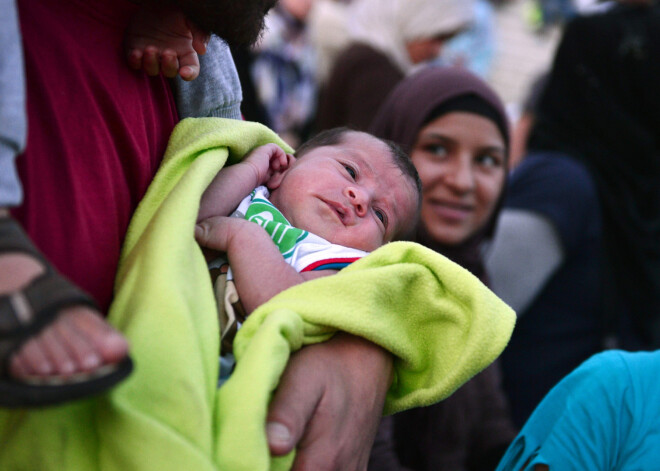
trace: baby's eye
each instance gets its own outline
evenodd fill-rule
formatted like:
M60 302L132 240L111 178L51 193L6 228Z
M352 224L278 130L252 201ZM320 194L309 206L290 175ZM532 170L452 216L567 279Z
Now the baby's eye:
M377 218L382 222L385 227L387 227L387 218L386 214L382 211L378 209L375 209L374 212Z
M355 180L357 175L355 171L352 167L348 165L344 165L344 167L353 180Z

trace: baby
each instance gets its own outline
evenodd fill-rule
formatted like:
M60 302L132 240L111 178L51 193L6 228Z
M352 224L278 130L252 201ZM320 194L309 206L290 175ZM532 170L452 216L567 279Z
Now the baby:
M195 236L202 246L225 252L230 264L237 291L246 314L287 288L307 280L329 275L388 242L407 238L412 232L418 219L421 185L418 174L408 156L395 145L364 133L342 128L323 132L300 146L294 158L273 143L255 149L241 162L222 169L203 195ZM228 217L236 208L240 217Z

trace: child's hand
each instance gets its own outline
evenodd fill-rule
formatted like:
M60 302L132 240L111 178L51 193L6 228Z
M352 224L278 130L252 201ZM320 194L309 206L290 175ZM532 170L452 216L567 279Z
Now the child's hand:
M243 220L244 219L221 216L215 216L203 220L198 223L195 228L195 237L200 246L220 252L227 252L227 248L235 230L241 225L249 221Z
M221 252L229 254L232 242L250 246L249 239L256 233L265 233L264 229L259 225L242 218L219 216L213 216L198 222L195 228L195 238L201 247L204 249ZM268 235L267 241L272 244Z
M267 144L253 149L243 161L245 163L253 166L257 174L258 186L268 182L272 176L276 173L282 172L289 168L295 159L292 155L285 153L280 147L275 144Z
M164 76L172 78L179 74L181 78L188 81L193 80L199 75L200 69L198 54L204 54L210 36L202 31L189 21L180 9L164 6L142 6L132 18L125 34L125 48L129 66L136 70L144 70L149 76L155 76L162 72Z

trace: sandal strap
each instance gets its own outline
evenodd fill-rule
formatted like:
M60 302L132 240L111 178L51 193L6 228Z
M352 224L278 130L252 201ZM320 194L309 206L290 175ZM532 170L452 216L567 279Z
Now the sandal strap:
M84 305L97 309L97 305L91 297L60 274L52 267L32 243L18 223L10 217L1 217L0 222L0 253L21 252L32 255L42 263L46 272L35 278L20 290L0 296L0 377L4 372L6 363L11 353L29 338L37 333L55 319L59 310L67 306Z
M56 272L50 271L34 279L23 289L9 294L0 296L0 339L11 337L32 335L40 330L52 320L60 309L74 305L86 305L98 310L95 303L90 296Z
M11 217L0 217L0 253L17 252L26 253L35 257L44 265L48 264L41 252L37 249L19 223Z

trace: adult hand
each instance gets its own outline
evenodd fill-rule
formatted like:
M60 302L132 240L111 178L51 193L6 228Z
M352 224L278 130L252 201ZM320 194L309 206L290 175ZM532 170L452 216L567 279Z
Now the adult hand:
M198 54L205 54L210 35L202 31L187 19L181 10L175 7L157 4L156 6L150 5L143 5L134 15L129 24L124 39L127 58L130 67L137 70L143 69L150 77L161 73L170 79L178 75L187 82L193 80L200 74L200 66Z
M366 470L370 451L381 417L386 394L392 379L392 359L390 354L379 347L361 338L346 334L338 334L327 342L306 347L293 355L271 404L268 418L267 433L272 455L283 455L298 447L293 470Z

